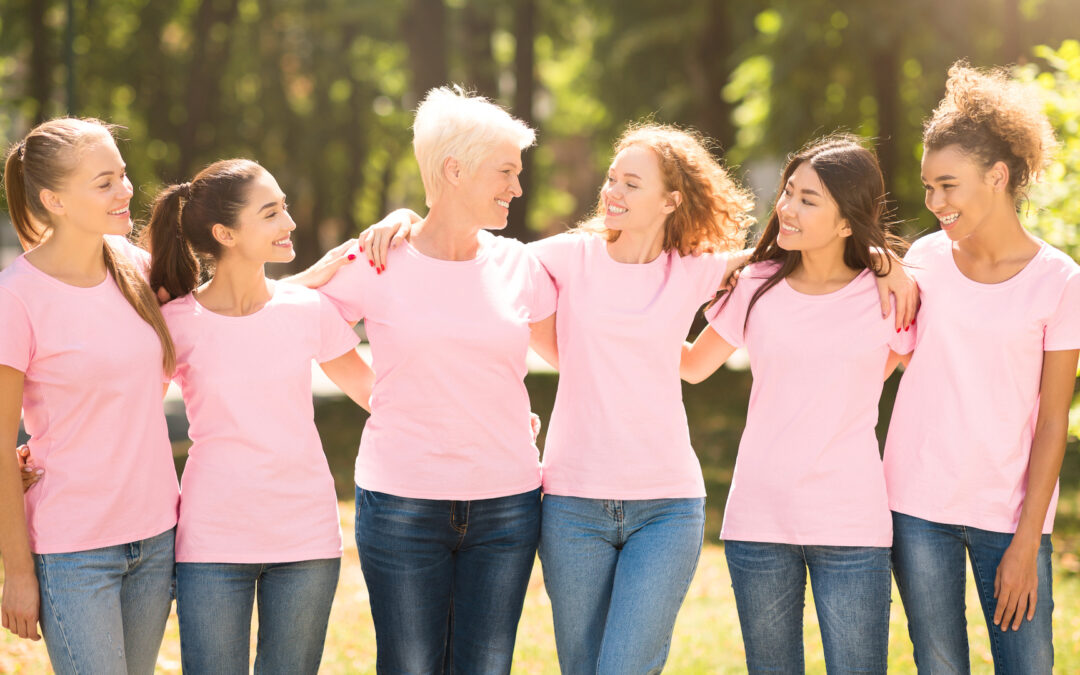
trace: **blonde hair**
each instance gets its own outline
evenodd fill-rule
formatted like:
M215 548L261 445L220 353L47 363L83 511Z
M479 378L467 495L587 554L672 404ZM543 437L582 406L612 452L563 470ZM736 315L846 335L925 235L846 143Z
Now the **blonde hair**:
M114 126L95 119L59 118L39 124L25 138L10 149L5 163L4 184L10 217L24 249L30 249L47 239L53 228L51 215L39 198L42 190L58 190L78 165L81 153L86 149L106 140L112 144ZM157 301L146 282L132 263L122 254L115 253L110 244L103 240L103 257L108 270L123 295L142 319L153 328L161 343L165 373L171 373L175 366L175 349Z
M1058 144L1036 91L1010 78L1006 71L999 69L982 71L972 68L962 60L949 68L945 96L924 125L923 145L926 150L936 150L955 144L966 154L975 158L985 170L998 161L1004 162L1009 170L1009 191L1017 197L1043 167Z
M536 137L535 131L523 122L511 116L507 111L483 97L466 92L459 88L438 87L429 91L417 110L413 126L413 143L415 155L420 168L428 207L436 200L444 187L443 167L446 160L451 157L455 158L467 173L473 172L477 166L500 142L511 141L521 150L534 145Z
M674 250L685 256L694 252L739 250L744 246L746 231L753 222L753 194L738 184L709 150L711 142L697 131L661 124L646 123L631 125L615 143L614 154L633 146L648 148L657 158L666 191L678 191L682 199L665 221L663 251ZM602 223L606 209L601 195L593 217L575 229L603 234L610 241L616 241L620 231L607 229Z

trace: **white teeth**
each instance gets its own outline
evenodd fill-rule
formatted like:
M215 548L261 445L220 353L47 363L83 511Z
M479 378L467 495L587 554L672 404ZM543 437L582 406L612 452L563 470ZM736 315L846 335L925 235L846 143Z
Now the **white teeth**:
M129 208L125 207L123 209L107 212L111 215L124 215L128 213L128 209Z
M273 242L274 245L285 245L291 243L289 238L287 237L280 240Z
M797 228L781 223L780 225L780 229L785 232L794 233L798 233L802 231Z
M497 204L504 208L509 208L509 201L499 200L501 199L497 199L495 200Z
M942 224L947 225L951 224L957 220L959 216L959 213L954 213L939 219Z
M608 205L607 210L610 213L617 215L622 214L628 211L628 209L612 205Z

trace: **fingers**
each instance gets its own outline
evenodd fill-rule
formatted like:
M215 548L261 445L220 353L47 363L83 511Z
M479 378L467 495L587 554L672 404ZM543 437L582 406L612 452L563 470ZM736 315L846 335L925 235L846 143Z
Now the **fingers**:
M1037 603L1037 595L1038 597L1037 586L1029 594L1027 618L1030 622L1034 619Z
M879 283L878 288L879 300L883 318L888 317L892 311L892 304L890 301L890 290ZM898 329L902 329L901 317L897 314L896 321L896 326Z
M1011 621L1016 610L1016 605L1018 599L1014 593L1007 589L1003 589L995 609L994 624L1003 630L1007 630L1009 622Z
M1025 614L1027 614L1029 601L1028 594L1022 593L1019 597L1016 605L1015 614L1012 623L1012 629L1016 632L1020 627ZM1007 624L1003 624L1003 627L1007 627Z

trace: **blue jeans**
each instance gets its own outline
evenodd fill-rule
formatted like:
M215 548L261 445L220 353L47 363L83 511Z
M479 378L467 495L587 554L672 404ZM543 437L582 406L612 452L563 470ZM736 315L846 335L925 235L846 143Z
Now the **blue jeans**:
M965 556L969 556L989 635L992 656L997 674L1015 673L1027 675L1049 674L1053 669L1051 536L1043 534L1037 557L1038 588L1035 616L1030 622L1025 616L1018 631L1004 631L992 624L995 610L994 583L998 565L1014 535L955 525L941 524L893 512L894 540L893 555L896 580L907 616L916 664L921 672L946 673L970 673L965 607L966 575Z
M546 495L543 501L543 521L539 550L547 593L551 600L559 664L563 674L660 673L666 661L676 617L693 577L701 551L705 518L703 498L643 500L609 500Z
M540 533L540 489L505 497L468 501L432 500L401 497L357 488L356 540L376 632L378 673L509 673L517 630Z
M172 600L174 577L174 528L159 535L130 543L71 553L33 555L40 589L40 623L53 669L60 675L79 673L108 673L153 674Z
M254 673L309 674L317 673L321 660L330 611L340 572L340 557L285 563L259 564L212 563L177 563L177 603L183 672L194 674L246 675L249 671L252 608L257 594L258 604L258 635Z
M735 595L749 673L805 673L803 645L803 616L807 568L820 626L828 673L885 673L887 668L889 620L891 597L890 549L880 547L814 546L736 541L725 541L725 551Z

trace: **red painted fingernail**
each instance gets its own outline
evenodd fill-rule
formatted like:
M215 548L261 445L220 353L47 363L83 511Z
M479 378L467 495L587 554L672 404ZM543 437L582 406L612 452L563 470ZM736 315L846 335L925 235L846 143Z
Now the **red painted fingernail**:
M382 265L379 270L380 273L386 269L385 266L386 265Z
M901 328L898 327L896 330L897 333L900 333L901 332Z
M376 268L376 270L377 274L381 274L381 268Z
M905 332L910 330L910 324L904 328Z
M355 254L349 254L347 257L349 261L351 261L355 260L356 256Z
M374 261L369 259L369 264L371 267L375 267Z
M364 251L364 247L361 245L358 247L360 252L362 252Z

